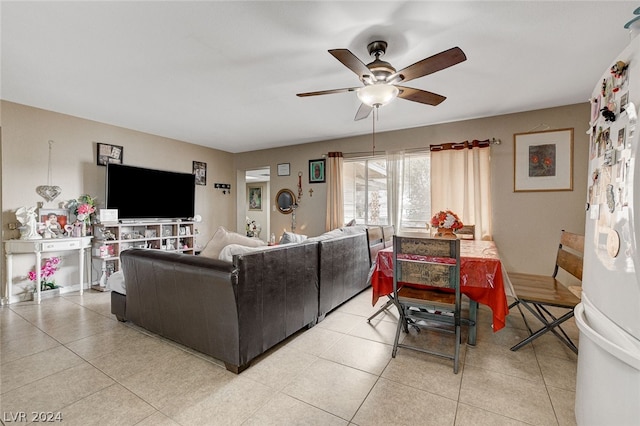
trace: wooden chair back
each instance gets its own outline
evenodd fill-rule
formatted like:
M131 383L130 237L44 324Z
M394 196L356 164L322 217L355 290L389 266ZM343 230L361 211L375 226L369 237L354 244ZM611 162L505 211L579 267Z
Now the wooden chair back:
M431 287L448 288L459 291L460 273L460 240L453 239L419 238L394 236L394 243L394 287L397 287L397 282L407 283Z
M370 265L373 265L376 260L377 254L380 250L384 248L383 230L381 226L372 225L367 227L367 238L369 250L370 259Z
M475 239L475 225L463 225L463 227L455 231L457 238L464 239L471 239L471 240Z
M584 246L584 236L565 231L563 230L562 232L554 270L553 277L557 275L559 267L575 277L582 282Z
M395 229L393 225L383 225L382 228L384 243L385 247L389 247L393 245L393 238L395 234Z

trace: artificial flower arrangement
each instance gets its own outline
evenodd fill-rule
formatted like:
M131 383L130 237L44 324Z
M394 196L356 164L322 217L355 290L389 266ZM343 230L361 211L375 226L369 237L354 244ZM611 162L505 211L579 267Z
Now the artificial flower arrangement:
M45 260L41 267L40 276L40 290L43 291L50 289L54 289L60 287L55 284L55 280L52 278L55 273L58 269L60 261L60 257L52 257ZM36 270L28 272L28 277L31 281L35 281L37 277L36 274Z
M454 229L459 229L463 227L463 223L455 213L449 210L441 211L435 214L432 218L430 223L432 227L439 228Z
M73 211L78 220L89 224L91 216L96 212L96 198L92 197L87 194L84 194L77 198L79 199L69 200L68 203L68 208Z

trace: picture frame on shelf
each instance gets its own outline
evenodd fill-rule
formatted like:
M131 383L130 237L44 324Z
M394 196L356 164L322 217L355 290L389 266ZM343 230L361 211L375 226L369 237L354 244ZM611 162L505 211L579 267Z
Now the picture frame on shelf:
M206 185L207 163L198 161L193 161L193 173L195 176L195 181L196 185Z
M281 163L277 165L277 175L280 176L290 176L290 163Z
M259 187L248 187L248 202L249 210L256 211L262 211L262 187L258 186Z
M63 233L66 225L69 224L70 226L69 210L65 209L58 209L40 208L38 211L38 220L46 225L49 224L54 224L50 221L55 220L55 223L57 223Z
M514 192L573 191L573 144L574 128L514 134Z
M309 160L309 183L324 183L326 180L325 173L326 159L317 159L315 160Z
M97 165L101 166L105 166L110 163L115 164L123 164L123 146L116 145L97 142Z

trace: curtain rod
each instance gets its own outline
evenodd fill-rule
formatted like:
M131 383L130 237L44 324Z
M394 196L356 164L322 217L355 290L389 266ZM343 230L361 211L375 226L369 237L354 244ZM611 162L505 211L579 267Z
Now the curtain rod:
M343 157L356 157L360 156L364 157L366 156L385 155L387 151L361 151L359 152L343 152ZM425 152L430 150L429 147L421 147L417 148L412 148L401 150L407 152ZM490 139L486 139L489 145L501 145L501 140L494 137ZM328 157L328 154L323 154L322 157L324 158Z
M494 138L490 139L480 140L467 141L455 143L447 143L430 145L429 149L432 151L457 150L463 149L480 148L486 148L492 145L501 145L501 140Z

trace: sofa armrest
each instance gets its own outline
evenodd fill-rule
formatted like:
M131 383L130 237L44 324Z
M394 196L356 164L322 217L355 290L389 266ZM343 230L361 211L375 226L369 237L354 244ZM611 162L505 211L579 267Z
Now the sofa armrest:
M126 318L134 323L160 335L236 366L240 365L239 349L238 314L235 293L237 282L237 272L231 263L190 255L146 249L131 249L121 252L121 260L127 286L126 305Z
M368 277L370 266L370 255L366 232L361 233L319 242L319 270L320 284L319 307L318 315L320 321L328 313L369 286Z
M312 326L317 322L318 306L318 244L311 242L303 242L298 244L286 244L270 250L235 255L233 263L237 267L238 275L237 297L238 301L240 335L249 337L241 341L241 352L247 355L248 361L306 326Z

